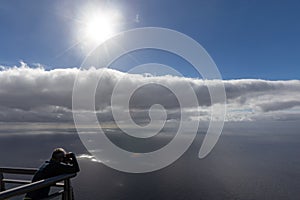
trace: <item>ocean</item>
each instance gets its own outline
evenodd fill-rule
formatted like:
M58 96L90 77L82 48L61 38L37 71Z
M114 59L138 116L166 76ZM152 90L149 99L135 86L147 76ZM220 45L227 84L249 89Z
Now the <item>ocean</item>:
M158 171L142 174L131 174L117 171L108 167L91 156L80 140L75 128L71 125L26 123L2 123L0 129L0 167L39 167L44 161L49 159L52 150L57 147L62 147L69 151L75 152L78 157L81 170L72 181L76 200L142 200L155 200L159 199L166 200L229 200L233 199L256 200L270 199L274 200L299 199L300 195L300 147L299 122L276 122L260 124L256 122L249 122L245 123L234 123L226 124L223 133L213 151L204 159L198 159L198 153L204 134L200 130L192 145L181 158L169 166ZM120 146L128 147L132 144L122 144L124 134L117 130L106 133L111 135L112 140L118 141ZM168 142L168 137L162 137L152 141L159 146ZM16 185L9 185L10 188Z

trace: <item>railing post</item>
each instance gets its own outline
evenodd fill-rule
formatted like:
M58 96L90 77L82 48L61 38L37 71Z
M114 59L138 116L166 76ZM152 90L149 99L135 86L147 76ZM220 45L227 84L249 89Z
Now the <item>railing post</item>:
M63 200L73 200L73 198L71 186L70 179L68 178L69 179L65 179L64 182L64 187Z
M0 192L3 191L5 191L5 185L4 180L3 182L4 177L2 172L0 172Z

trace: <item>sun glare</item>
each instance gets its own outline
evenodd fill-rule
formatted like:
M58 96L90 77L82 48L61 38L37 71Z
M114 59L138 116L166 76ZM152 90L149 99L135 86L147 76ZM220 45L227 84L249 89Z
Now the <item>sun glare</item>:
M120 18L120 16L118 12L114 11L108 11L110 12L100 13L94 13L87 16L83 21L83 27L84 40L95 44L99 44L103 42L113 36L117 31L117 26L119 22Z

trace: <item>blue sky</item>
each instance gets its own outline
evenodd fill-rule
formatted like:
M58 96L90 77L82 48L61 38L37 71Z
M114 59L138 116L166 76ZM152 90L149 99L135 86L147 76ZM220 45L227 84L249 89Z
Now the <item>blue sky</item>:
M181 32L197 40L208 52L216 63L224 79L257 78L276 80L277 79L299 79L300 73L300 27L299 23L300 15L299 11L300 5L297 1L227 1L223 0L215 1L185 1L159 0L98 1L31 1L1 0L0 5L0 25L1 29L0 45L0 65L15 65L21 60L29 64L38 63L45 65L47 69L58 68L79 67L86 54L80 45L75 46L67 51L65 51L77 41L73 36L76 35L76 16L86 4L104 4L108 7L117 8L122 14L124 23L119 31L137 27L155 26L173 29ZM166 53L162 60L156 51L149 52L151 57L181 70L184 75L192 77L196 76L194 71L186 66L186 62ZM149 56L136 52L134 55L139 63L148 62ZM134 21L137 15L139 16L139 24Z

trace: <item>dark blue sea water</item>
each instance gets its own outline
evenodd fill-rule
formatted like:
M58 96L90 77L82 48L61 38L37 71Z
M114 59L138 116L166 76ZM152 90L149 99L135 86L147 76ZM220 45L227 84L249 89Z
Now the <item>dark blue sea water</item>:
M77 154L80 162L81 172L72 181L77 200L99 199L104 200L139 200L143 199L150 200L164 199L171 200L192 200L243 199L247 200L254 199L271 199L276 200L300 199L300 141L299 122L258 124L252 123L237 123L227 124L219 141L209 156L201 160L197 156L204 135L199 132L195 141L189 149L181 158L171 165L161 170L145 174L130 174L116 171L88 157L88 152L82 144L74 128L70 126L50 124L1 124L0 131L0 166L23 167L38 167L49 157L53 148L62 147ZM122 133L115 130L113 138L125 147L131 144L122 144ZM155 142L163 144L167 139L163 137Z

